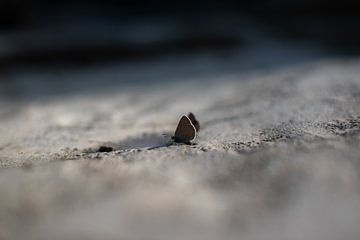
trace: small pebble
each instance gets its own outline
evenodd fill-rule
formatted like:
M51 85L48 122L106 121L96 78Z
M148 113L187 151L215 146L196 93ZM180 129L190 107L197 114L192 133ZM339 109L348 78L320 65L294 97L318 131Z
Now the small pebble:
M113 151L113 148L112 147L104 146L100 146L98 150L98 152L109 152Z

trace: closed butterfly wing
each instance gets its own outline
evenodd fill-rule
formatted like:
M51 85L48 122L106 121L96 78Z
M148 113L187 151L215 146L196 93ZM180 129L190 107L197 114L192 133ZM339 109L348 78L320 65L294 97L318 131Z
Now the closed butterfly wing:
M179 142L188 143L196 138L196 130L195 126L191 123L191 121L186 115L182 116L179 122L177 127L173 138L175 142Z
M194 114L191 112L188 114L188 118L192 121L190 122L195 126L197 133L200 129L200 125Z

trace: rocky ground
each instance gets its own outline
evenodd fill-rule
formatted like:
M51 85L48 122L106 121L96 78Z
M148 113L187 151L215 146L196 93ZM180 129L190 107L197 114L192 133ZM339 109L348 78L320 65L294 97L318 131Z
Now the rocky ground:
M122 67L106 67L101 70L73 71L56 74L17 73L7 76L12 82L3 86L0 116L0 239L278 239L358 239L360 235L360 97L360 61L356 59L324 58L268 68L236 71L224 69L215 73L201 69L205 60L207 70L222 65L204 58L198 62L182 62L209 74L199 75L180 64L169 61L165 72L157 62L142 66ZM202 125L194 145L168 144L171 136L181 115L193 111ZM41 80L46 78L62 79L48 83ZM101 86L93 79L104 79ZM79 82L71 82L75 78L87 79ZM110 75L115 68L118 74Z

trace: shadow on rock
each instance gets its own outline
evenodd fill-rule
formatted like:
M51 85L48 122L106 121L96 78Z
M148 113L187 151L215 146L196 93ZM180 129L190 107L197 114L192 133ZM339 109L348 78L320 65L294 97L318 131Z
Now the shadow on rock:
M166 136L159 134L143 134L142 136L138 137L131 137L119 142L110 142L104 143L97 147L93 147L85 150L84 152L89 153L104 152L108 152L126 150L134 149L147 148L155 148L159 147L166 146L170 143L170 138Z

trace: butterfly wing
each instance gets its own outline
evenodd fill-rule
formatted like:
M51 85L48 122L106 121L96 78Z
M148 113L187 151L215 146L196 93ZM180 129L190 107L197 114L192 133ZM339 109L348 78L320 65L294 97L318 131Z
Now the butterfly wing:
M191 121L191 123L195 126L197 133L200 129L200 125L195 116L191 111L188 115L188 117Z
M186 115L182 116L179 122L174 135L174 140L177 141L184 142L186 143L191 141L195 139L196 135L196 130L195 126L191 123L191 121Z

